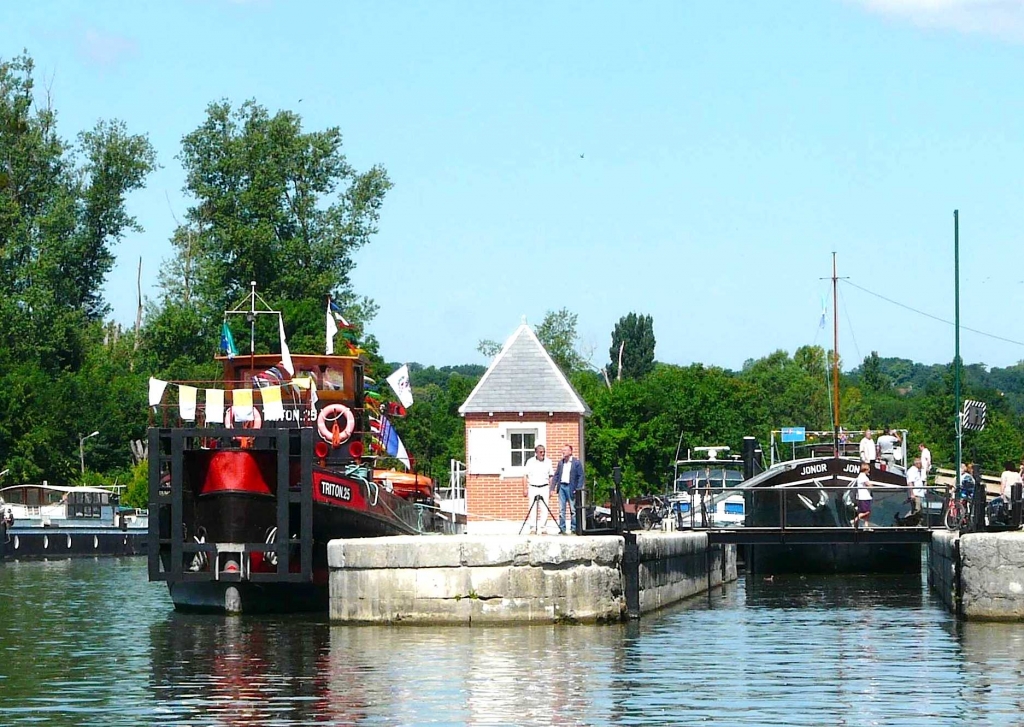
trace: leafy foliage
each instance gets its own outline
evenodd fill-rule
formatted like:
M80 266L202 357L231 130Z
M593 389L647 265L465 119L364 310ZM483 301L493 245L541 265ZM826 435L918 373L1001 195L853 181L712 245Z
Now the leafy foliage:
M655 360L655 338L653 328L653 318L649 315L641 315L631 312L617 322L612 333L612 340L609 354L611 363L610 370L616 372L617 378L626 378L637 379L647 375L654 370ZM620 371L619 364L620 345L622 353Z

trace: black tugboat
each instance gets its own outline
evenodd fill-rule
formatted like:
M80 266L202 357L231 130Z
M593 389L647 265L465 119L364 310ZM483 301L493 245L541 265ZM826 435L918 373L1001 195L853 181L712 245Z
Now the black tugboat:
M315 611L328 609L327 542L333 539L422 533L447 529L447 521L435 504L432 482L420 476L406 486L400 478L375 477L369 458L364 458L364 438L370 435L363 376L364 360L358 355L288 355L294 375L283 371L281 354L253 354L222 358L223 382L169 385L160 408L165 426L149 429L149 580L166 581L176 609L223 612ZM258 309L255 289L250 297L250 316L279 313ZM189 401L189 415L206 426L181 421L182 401ZM207 385L205 405L195 405L196 393Z

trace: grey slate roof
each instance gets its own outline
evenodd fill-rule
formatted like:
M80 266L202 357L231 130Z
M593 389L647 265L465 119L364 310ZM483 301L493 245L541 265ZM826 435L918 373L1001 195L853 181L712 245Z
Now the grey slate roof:
M510 337L467 399L459 409L459 414L501 412L574 412L589 416L591 411L544 348L531 328L523 323Z

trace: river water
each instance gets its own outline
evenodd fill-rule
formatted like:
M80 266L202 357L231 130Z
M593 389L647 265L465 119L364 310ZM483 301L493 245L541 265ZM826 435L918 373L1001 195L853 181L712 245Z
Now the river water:
M958 624L930 594L919 577L751 577L631 625L475 628L343 627L314 618L186 616L174 613L162 585L147 583L144 558L8 563L0 566L0 725L233 725L368 724L646 725L657 724L788 725L902 725L1021 724L1024 720L1024 625Z

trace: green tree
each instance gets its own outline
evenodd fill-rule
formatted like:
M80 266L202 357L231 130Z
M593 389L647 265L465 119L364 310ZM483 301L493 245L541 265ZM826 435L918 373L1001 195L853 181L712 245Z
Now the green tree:
M102 441L91 442L99 450L114 448L126 429L139 429L144 421L143 411L126 409L120 385L130 383L121 370L109 370L101 377L92 378L108 337L102 319L109 309L102 296L102 286L114 262L114 247L128 233L142 228L128 212L126 201L155 167L155 154L146 136L129 134L123 123L102 120L71 143L58 134L56 112L48 102L40 107L35 100L32 59L23 56L0 62L0 342L0 459L11 471L11 481L50 479L59 482L78 477L78 436L104 422ZM110 464L128 454L111 453ZM124 372L132 366L124 361Z
M639 379L654 371L655 353L655 338L653 328L653 318L649 315L641 315L631 312L617 322L613 330L609 352L611 364L610 371L616 372L617 378ZM620 369L620 346L622 355Z
M316 350L323 345L323 310L327 295L332 295L364 325L376 310L374 303L355 295L349 278L355 251L367 244L377 230L379 212L391 183L380 165L358 173L342 154L342 138L339 128L304 132L300 116L287 110L272 114L252 100L235 109L226 101L209 105L204 123L184 137L179 157L186 172L185 191L195 200L172 239L175 256L161 273L162 304L151 311L147 333L157 359L169 362L183 350L194 351L193 361L202 361L216 348L223 311L247 295L252 280L263 298L282 311L293 350ZM276 342L275 325L258 334Z
M564 373L568 374L585 368L588 362L578 350L579 338L577 331L577 314L571 312L565 308L555 311L548 311L541 323L536 329L536 335L554 361Z

